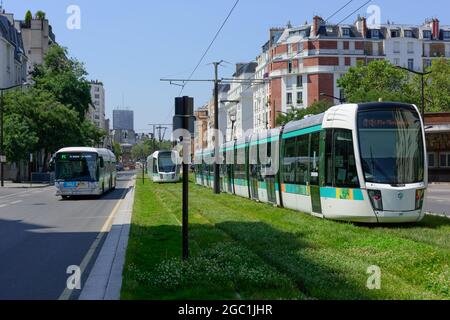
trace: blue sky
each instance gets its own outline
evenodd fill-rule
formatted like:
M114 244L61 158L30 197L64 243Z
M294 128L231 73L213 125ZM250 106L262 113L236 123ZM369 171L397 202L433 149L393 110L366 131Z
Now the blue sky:
M159 81L161 77L187 77L194 67L235 1L231 0L170 0L158 1L136 0L132 1L80 0L4 0L4 6L8 12L13 12L17 18L23 18L27 9L45 11L53 27L58 42L69 49L70 55L85 63L90 79L103 81L107 92L107 116L111 117L113 109L122 105L122 97L125 96L125 106L135 111L135 126L138 131L149 130L148 123L170 123L173 112L173 98L179 94L179 88ZM231 18L193 78L212 78L214 68L207 63L222 59L233 63L254 60L268 37L268 28L276 26L284 26L289 20L294 25L310 22L315 14L326 17L349 1L251 0L241 0ZM450 6L447 0L436 0L419 3L409 0L380 0L371 2L381 8L381 19L383 23L389 20L397 23L422 24L426 18L438 17L442 24L450 25ZM194 96L197 108L208 100L212 91L211 84L192 83L186 87L184 94ZM70 30L66 28L67 12L68 5L78 5L81 10L81 30ZM356 0L331 21L338 22L367 1ZM221 76L231 76L235 66L229 65L220 69ZM353 23L357 13L345 22ZM365 16L366 6L358 12Z

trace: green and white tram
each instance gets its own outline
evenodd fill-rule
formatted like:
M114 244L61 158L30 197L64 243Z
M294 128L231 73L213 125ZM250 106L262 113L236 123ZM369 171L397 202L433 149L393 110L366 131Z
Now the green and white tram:
M164 183L179 182L181 178L181 160L178 151L157 151L148 157L147 161L149 170L148 169L148 174L151 179L155 182L160 183Z
M57 190L56 195L60 196L64 199L75 196L100 195L115 189L117 184L116 161L116 156L109 150L92 148L76 147L74 148L65 148L58 151L55 156L55 186Z
M223 190L243 197L308 213L318 217L336 220L377 223L419 222L424 216L423 204L428 182L424 126L417 107L413 105L397 103L366 103L364 104L349 104L332 107L327 112L287 124L283 127L245 137L222 147L222 152L231 154L225 158L234 158L234 163L224 162L222 171L233 176L229 179L231 186ZM202 180L203 171L197 171L197 183Z

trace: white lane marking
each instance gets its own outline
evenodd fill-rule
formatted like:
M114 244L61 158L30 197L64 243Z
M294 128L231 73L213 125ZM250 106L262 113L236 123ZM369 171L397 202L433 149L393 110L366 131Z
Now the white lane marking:
M18 200L13 202L9 203L12 205L18 204L23 202L23 200Z
M7 204L2 204L1 203L0 208L3 208L9 205Z

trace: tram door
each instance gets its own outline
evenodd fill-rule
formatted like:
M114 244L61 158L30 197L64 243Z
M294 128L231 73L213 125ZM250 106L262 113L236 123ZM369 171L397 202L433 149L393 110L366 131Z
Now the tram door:
M276 204L277 202L276 196L275 181L275 176L266 177L267 190L268 198L268 202L271 203Z
M228 192L232 194L234 193L233 186L232 187L233 174L232 169L232 165L227 165L227 178Z
M320 191L320 132L311 134L310 139L310 189L312 205L312 212L316 214L322 214L321 198Z
M258 166L256 165L250 165L250 184L251 194L251 198L257 200L259 199L258 190L258 184L259 186L258 180L259 182Z

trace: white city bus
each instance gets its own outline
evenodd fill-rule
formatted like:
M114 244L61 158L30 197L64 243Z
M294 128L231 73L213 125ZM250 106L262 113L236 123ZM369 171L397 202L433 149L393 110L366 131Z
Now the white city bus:
M102 149L79 147L73 148L65 148L58 151L55 156L55 186L57 190L56 196L61 196L64 200L74 196L101 195L116 188L117 179L116 168L116 157L110 150Z

